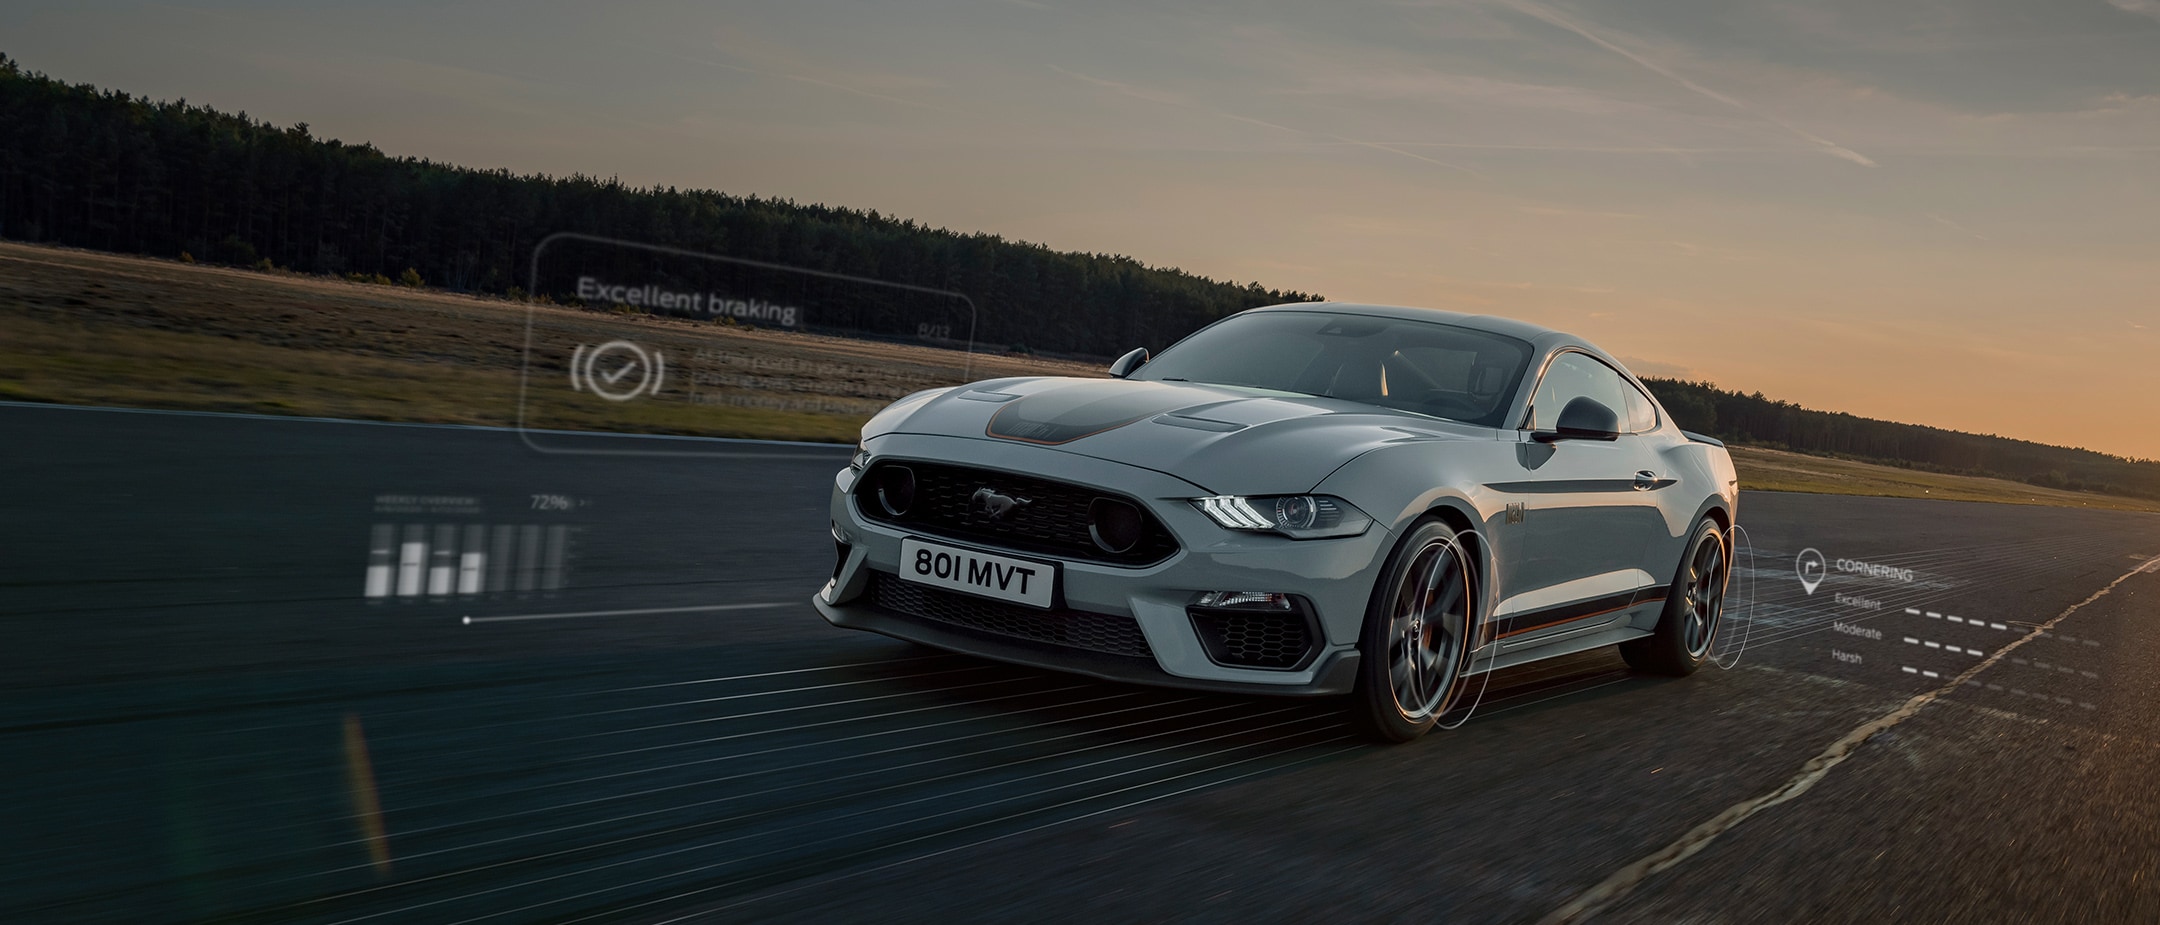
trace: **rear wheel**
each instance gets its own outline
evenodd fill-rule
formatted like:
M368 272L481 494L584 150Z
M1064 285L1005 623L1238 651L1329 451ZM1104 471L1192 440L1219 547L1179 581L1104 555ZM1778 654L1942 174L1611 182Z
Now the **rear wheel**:
M1664 611L1652 636L1621 644L1620 650L1627 663L1638 670L1683 677L1696 671L1706 660L1722 617L1722 607L1730 575L1723 533L1716 521L1706 518L1695 529L1668 593Z
M1409 532L1391 554L1369 605L1359 647L1363 655L1350 709L1352 722L1362 734L1381 741L1404 742L1421 736L1455 703L1475 606L1470 560L1454 529L1437 520L1426 520Z

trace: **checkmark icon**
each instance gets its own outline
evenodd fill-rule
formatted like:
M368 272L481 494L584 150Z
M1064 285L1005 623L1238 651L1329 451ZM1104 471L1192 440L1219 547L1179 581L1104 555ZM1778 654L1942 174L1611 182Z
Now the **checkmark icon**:
M589 392L610 402L630 401L644 395L658 396L665 380L666 366L664 354L656 350L650 352L636 343L618 339L593 347L580 344L572 356L569 370L572 389Z

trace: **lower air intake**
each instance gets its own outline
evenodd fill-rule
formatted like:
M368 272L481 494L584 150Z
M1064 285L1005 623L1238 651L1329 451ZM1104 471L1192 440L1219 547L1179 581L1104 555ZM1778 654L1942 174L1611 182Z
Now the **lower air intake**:
M1152 658L1152 651L1135 620L1127 616L1068 610L1041 610L918 585L881 572L873 572L872 595L877 608L928 621L1006 637L1123 656Z

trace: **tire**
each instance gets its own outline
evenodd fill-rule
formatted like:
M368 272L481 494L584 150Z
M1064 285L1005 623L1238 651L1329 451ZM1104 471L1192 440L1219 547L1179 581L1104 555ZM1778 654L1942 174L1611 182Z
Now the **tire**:
M1730 577L1730 564L1722 530L1715 520L1706 518L1699 523L1686 546L1671 586L1668 590L1665 607L1652 636L1623 643L1619 647L1624 660L1636 670L1678 677L1692 674L1706 661L1722 619L1722 607Z
M1361 634L1359 675L1349 706L1350 724L1366 737L1383 742L1408 742L1424 734L1452 707L1461 688L1469 630L1475 626L1474 562L1452 527L1430 517L1415 524L1392 551L1372 594Z

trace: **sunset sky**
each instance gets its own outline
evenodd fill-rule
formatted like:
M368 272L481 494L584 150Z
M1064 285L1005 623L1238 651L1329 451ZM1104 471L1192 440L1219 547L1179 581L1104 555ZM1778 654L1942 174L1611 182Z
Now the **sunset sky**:
M65 0L0 6L0 51L62 79L212 106L436 161L727 191L865 208L924 222L1351 299L1516 316L1589 336L1647 375L1683 375L1833 410L2160 459L2160 0L1728 0L1160 3L1048 0L717 3L142 3Z

